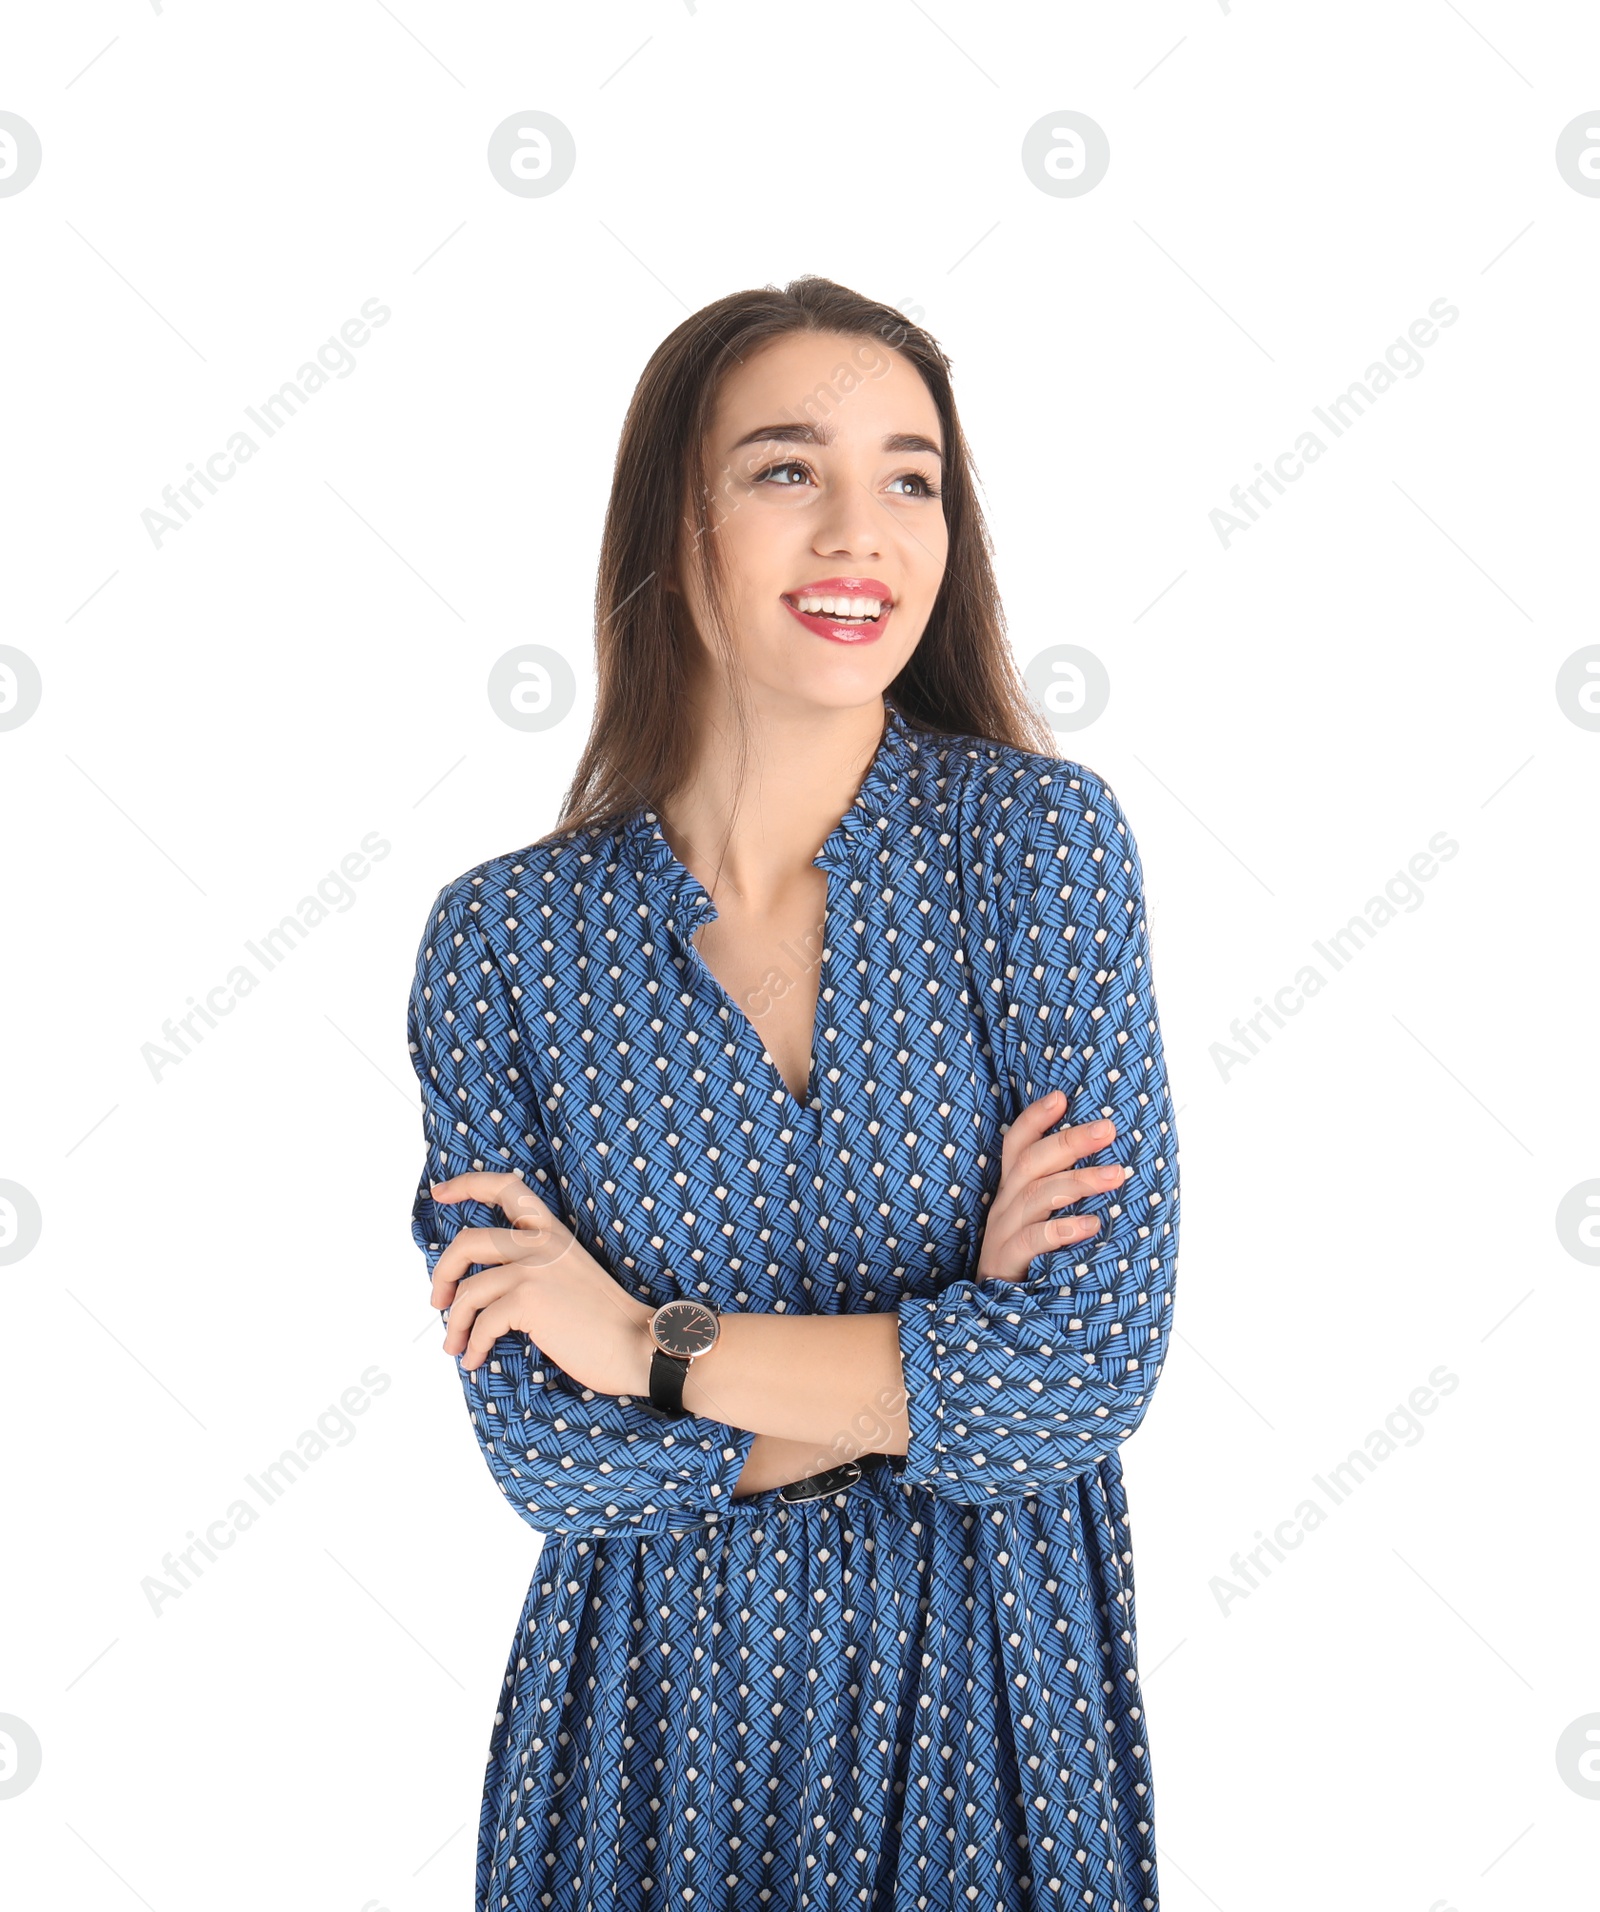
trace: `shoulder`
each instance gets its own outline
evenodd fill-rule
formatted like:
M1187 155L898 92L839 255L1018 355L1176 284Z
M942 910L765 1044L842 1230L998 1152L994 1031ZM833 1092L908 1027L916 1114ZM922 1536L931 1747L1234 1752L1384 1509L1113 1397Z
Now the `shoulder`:
M1145 913L1142 869L1132 831L1107 777L1078 759L1047 755L990 740L967 737L929 740L928 767L941 762L948 799L948 827L959 831L963 859L991 901L990 914L1005 975L1004 993L1014 1015L1048 1019L1061 1004L1087 1001L1115 975L1139 972L1144 962Z
M1058 863L1102 862L1108 857L1137 859L1133 836L1117 796L1104 776L1080 760L1043 754L985 738L924 732L917 735L911 797L924 816L932 807L978 851L1001 890L1029 889Z
M555 832L519 848L488 857L443 883L434 899L424 942L438 935L461 937L474 927L493 948L522 922L576 907L587 884L616 870L620 826L609 824Z

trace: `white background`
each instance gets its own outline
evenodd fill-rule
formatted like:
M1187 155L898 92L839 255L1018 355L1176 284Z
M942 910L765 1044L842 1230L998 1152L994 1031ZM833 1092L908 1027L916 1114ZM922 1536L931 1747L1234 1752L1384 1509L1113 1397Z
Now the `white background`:
M1592 983L1598 734L1557 703L1561 662L1593 642L1598 199L1557 172L1558 132L1600 102L1600 23L1591 10L1482 0L1070 8L934 4L448 6L432 0L236 7L103 1L12 16L0 97L43 141L38 179L0 204L7 642L38 665L44 701L0 746L10 881L0 1171L40 1203L41 1243L0 1273L5 1520L0 1707L39 1735L41 1775L0 1807L5 1896L15 1906L421 1912L469 1906L479 1787L505 1654L539 1542L500 1499L476 1451L408 1222L423 1140L403 1021L416 944L442 881L549 828L588 724L593 566L620 418L645 358L686 313L729 291L818 271L921 316L952 356L1020 662L1061 641L1092 649L1111 674L1110 708L1058 746L1110 780L1138 833L1184 1173L1176 1338L1150 1416L1127 1450L1165 1912L1477 1912L1576 1903L1591 1874L1600 1806L1562 1781L1557 1738L1600 1705L1592 1500L1593 1344L1600 1274L1561 1245L1557 1204L1600 1171ZM392 852L227 1021L157 1082L140 1052L373 830ZM157 549L140 518L372 297L393 316L216 497ZM141 1584L373 1365L391 1385L278 1504L157 1617ZM1208 517L1441 298L1460 316L1253 528L1224 547ZM1442 830L1460 851L1269 1045L1224 1076L1213 1049ZM1442 1363L1460 1385L1305 1543L1223 1612L1214 1583ZM579 704L558 730L530 736L498 719L484 689L495 659L532 640L571 660ZM493 127L535 107L572 129L577 169L549 198L511 196L485 163ZM1078 199L1040 192L1020 164L1026 129L1068 107L1106 129L1110 172Z

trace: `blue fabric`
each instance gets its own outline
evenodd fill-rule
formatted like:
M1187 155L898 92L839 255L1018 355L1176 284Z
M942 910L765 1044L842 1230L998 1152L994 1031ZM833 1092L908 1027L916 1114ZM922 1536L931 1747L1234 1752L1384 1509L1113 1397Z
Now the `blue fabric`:
M1048 1905L1126 1912L1158 1906L1150 1765L1137 1669L1132 1553L1118 1446L1143 1419L1170 1339L1179 1212L1176 1133L1158 1026L1137 847L1112 790L1081 764L916 728L887 700L885 734L856 799L815 860L829 879L811 1081L799 1101L690 939L716 910L643 807L618 823L491 858L441 889L423 937L408 1019L428 1147L412 1220L430 1269L459 1226L504 1224L482 1203L434 1206L427 1181L478 1168L516 1167L622 1284L652 1304L690 1293L731 1311L897 1312L911 1427L907 1460L821 1501L732 1497L754 1435L700 1418L662 1423L637 1402L580 1388L522 1335L508 1335L462 1384L483 1456L511 1507L545 1538L516 1631L491 1740L478 1846L477 1912L666 1907L702 1912L1017 1912ZM1103 1218L1096 1236L1038 1258L1020 1284L973 1274L1008 1123L1053 1087L1069 1097L1063 1124L1111 1116L1117 1138L1088 1161L1128 1163L1131 1179L1070 1209Z

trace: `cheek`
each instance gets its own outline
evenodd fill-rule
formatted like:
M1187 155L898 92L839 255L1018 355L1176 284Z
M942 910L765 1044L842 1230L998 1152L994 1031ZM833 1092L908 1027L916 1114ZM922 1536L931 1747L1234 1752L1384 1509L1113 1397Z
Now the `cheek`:
M772 602L792 579L796 564L802 562L795 546L805 544L793 512L762 508L762 501L752 500L723 527L724 551L733 593L745 603Z
M948 557L948 535L942 521L939 525L921 536L917 545L913 547L918 563L917 577L919 591L930 607L942 584Z

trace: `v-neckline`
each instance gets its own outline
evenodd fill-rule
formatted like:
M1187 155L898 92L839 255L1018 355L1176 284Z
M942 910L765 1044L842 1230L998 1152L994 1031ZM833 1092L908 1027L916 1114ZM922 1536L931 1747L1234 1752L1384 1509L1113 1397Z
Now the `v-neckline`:
M825 872L827 887L821 952L818 961L818 988L813 1020L808 1068L803 1096L798 1099L767 1047L753 1021L712 969L690 935L684 940L708 982L717 993L727 1018L737 1019L760 1054L761 1060L791 1111L808 1119L821 1106L816 1091L817 1057L828 998L828 973L831 962L832 873ZM706 922L716 920L714 913Z
M643 832L647 867L663 884L674 906L667 920L731 1023L741 1030L759 1056L790 1118L812 1119L822 1109L818 1070L821 1039L829 1010L836 872L849 871L849 845L859 833L875 834L888 823L884 798L898 790L897 779L911 732L905 718L889 698L884 697L885 721L880 740L854 797L811 863L824 871L827 882L817 994L804 1096L798 1099L772 1057L754 1022L713 972L693 940L697 930L718 918L717 906L703 884L679 858L664 835L658 812L646 807L630 813L628 825Z

